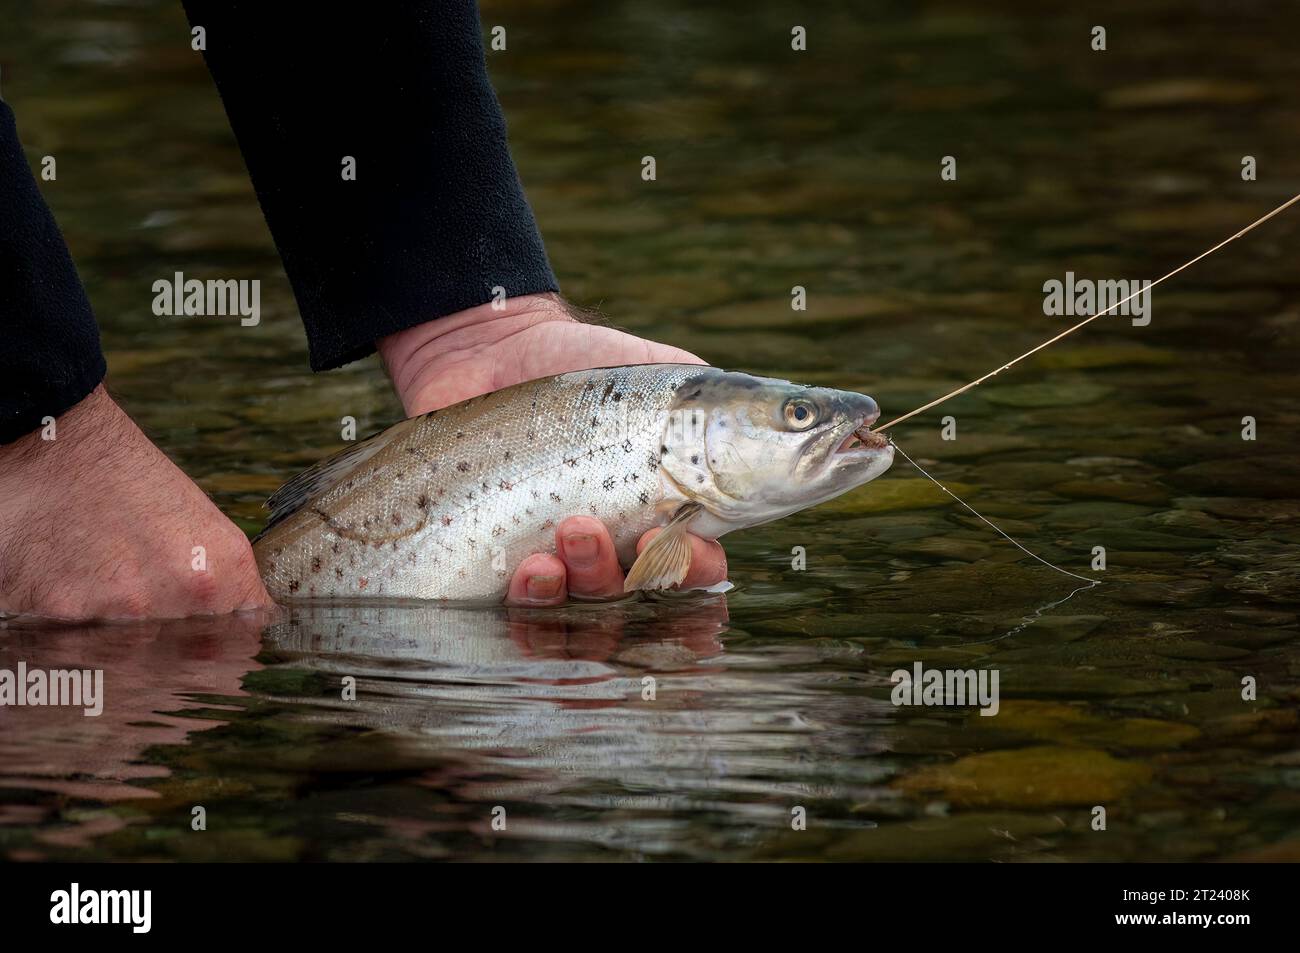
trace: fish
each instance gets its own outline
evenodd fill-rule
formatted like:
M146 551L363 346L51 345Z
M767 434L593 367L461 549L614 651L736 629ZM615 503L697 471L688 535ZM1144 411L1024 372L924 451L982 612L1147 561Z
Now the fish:
M252 547L264 583L277 601L433 600L461 603L502 601L517 563L534 552L554 552L556 526L570 515L593 515L609 527L630 591L672 589L686 577L690 556L688 533L712 540L817 505L872 480L890 468L895 451L889 439L869 429L881 412L870 396L699 365L642 364L575 371L519 384L403 421L319 463L282 486L267 502L271 517ZM665 528L637 555L637 540L652 527Z

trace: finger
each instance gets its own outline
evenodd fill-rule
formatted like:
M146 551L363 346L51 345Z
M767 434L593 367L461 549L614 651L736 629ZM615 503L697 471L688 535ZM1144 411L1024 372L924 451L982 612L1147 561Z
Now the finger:
M552 606L563 604L567 598L564 563L555 556L547 554L533 554L522 561L513 576L506 599L506 605L525 607Z
M623 597L623 575L613 541L606 527L600 520L587 516L575 516L562 521L556 532L557 553L565 564L568 590L572 596L603 599Z
M681 590L710 587L727 579L727 563L724 550L716 540L706 540L687 533L691 548L691 560L686 576L677 588ZM637 549L639 553L662 531L660 527L648 531L638 540Z

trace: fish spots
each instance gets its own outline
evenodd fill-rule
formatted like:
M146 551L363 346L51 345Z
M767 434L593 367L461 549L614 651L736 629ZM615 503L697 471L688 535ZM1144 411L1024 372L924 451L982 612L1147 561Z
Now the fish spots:
M542 530L550 530L556 525L553 519L548 519L544 521L541 527Z
M290 593L296 593L300 588L300 580L291 580L288 585L288 589Z
M562 498L556 493L552 492L548 495L551 501L557 503L562 503Z
M402 522L402 518L399 512L394 512L391 516L391 521L394 526L400 526Z
M364 590L368 587L369 583L368 577L359 577L357 581L358 589L360 590Z
M506 533L506 528L498 524L494 527L492 531L492 535L494 538L502 536Z
M428 507L428 496L421 493L416 502L417 508L424 509Z
M693 465L698 465L699 461L698 455L692 455L690 459Z
M470 467L469 463L466 461L461 461L457 463L456 467L458 471L464 473L469 471Z
M498 488L503 491L511 491L513 488L513 484L503 479L499 482Z
M625 440L621 446L625 453L630 453L633 451L634 447L630 439Z
M312 557L310 569L312 573L318 573L321 569L321 561L319 557Z
M602 486L606 491L613 490L616 483L613 477L608 477L602 482Z
M341 546L339 542L335 541L331 546L331 550L334 554L338 554L341 550Z
M640 503L644 505L649 503L649 493L643 489L638 495L638 499Z
M449 515L442 515L441 522L444 527L449 526L453 523L453 518Z
M506 450L503 457L504 461L509 462L512 458L512 450Z
M342 567L336 567L334 571L336 579L342 580L344 575Z

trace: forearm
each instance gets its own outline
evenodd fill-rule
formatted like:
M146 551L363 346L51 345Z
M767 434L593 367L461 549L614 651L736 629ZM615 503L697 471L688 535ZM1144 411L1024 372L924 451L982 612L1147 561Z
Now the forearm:
M508 150L503 116L487 76L477 12L471 0L377 5L347 17L321 9L307 16L269 4L208 0L185 0L191 23L206 30L207 58L295 293L308 335L312 366L318 370L340 365L371 353L378 338L488 302L498 286L510 297L558 289ZM355 179L343 176L345 156L355 160Z
M0 238L0 392L0 445L16 441L41 425L43 418L57 417L86 397L102 380L106 370L95 319L65 242L37 186L20 145L12 110L0 101Z

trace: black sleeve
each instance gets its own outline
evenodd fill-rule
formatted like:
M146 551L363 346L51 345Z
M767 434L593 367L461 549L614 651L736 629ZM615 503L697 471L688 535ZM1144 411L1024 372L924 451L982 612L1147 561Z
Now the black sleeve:
M489 301L496 285L510 296L558 289L508 149L504 119L487 74L480 24L473 0L451 0L311 6L225 0L185 0L191 26L205 29L205 54L296 297L309 340L312 368L333 368L372 353L378 337ZM355 181L343 179L343 160L355 158Z
M106 369L94 316L62 236L40 193L20 144L12 110L0 101L0 443L9 443L37 428L44 416L56 417L82 400L104 377Z

